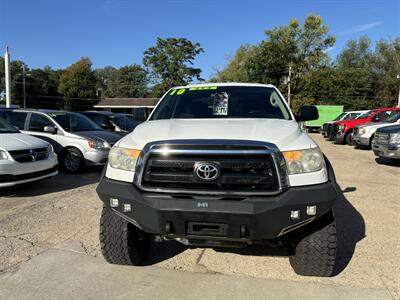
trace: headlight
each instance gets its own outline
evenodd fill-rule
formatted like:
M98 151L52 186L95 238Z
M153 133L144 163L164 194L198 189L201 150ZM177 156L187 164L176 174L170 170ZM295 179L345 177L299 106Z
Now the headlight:
M54 149L52 145L50 143L47 148L47 152L50 153L54 152Z
M0 151L0 160L8 160L8 157L5 151L1 150Z
M390 134L390 138L389 143L392 144L400 144L400 133L392 133L394 134Z
M137 158L138 158L140 154L140 150L135 149L131 149L119 147L114 146L111 150L109 154L108 161L111 167L117 169L129 171L134 171L135 169Z
M368 132L369 131L365 128L361 128L360 130L359 128L359 134L362 135Z
M344 130L345 129L345 125L341 124L338 125L338 130L339 132Z
M90 148L97 149L103 149L110 148L110 145L105 141L100 140L88 139L88 143Z
M325 163L323 155L319 148L310 149L282 152L286 162L288 173L290 175L314 172L318 171L325 167Z

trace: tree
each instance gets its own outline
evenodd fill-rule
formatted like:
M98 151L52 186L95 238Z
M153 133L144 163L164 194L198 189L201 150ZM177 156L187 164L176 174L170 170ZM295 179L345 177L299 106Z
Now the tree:
M76 99L92 99L96 97L96 84L97 80L94 72L91 67L92 64L89 58L83 58L78 61L70 66L61 74L60 81L58 88L58 92L63 95L65 102L65 109L71 109L71 99L75 98Z
M255 52L255 47L250 45L241 45L232 58L230 58L228 63L223 70L217 72L214 78L209 81L232 82L247 82L251 81L249 74L249 69L247 65L249 59Z
M296 84L304 73L314 69L329 65L329 60L326 50L333 46L335 42L335 38L328 34L328 28L323 22L320 16L312 15L308 15L301 27L297 19L292 19L287 26L280 26L266 31L266 39L257 45L249 47L239 48L232 61L230 61L226 68L219 73L222 77L217 76L217 79L234 78L243 79L235 74L243 74L245 80L249 82L271 83L285 89L284 78L287 76L289 65L291 65L296 75L291 83L296 93Z
M111 74L106 84L107 86L106 93L107 97L144 97L147 92L147 73L141 66L134 64L135 65L126 66L122 67Z
M174 86L185 85L196 79L200 81L204 80L200 76L201 70L198 68L191 67L196 56L205 51L199 45L199 43L193 43L189 40L184 38L166 38L168 39L157 38L156 45L147 49L144 53L143 64L147 69L154 85L160 90L159 84L161 85L163 90L165 91Z
M100 91L100 97L102 97L107 94L107 85L109 81L114 75L117 71L118 70L114 67L110 66L105 66L107 67L97 69L94 71L97 79L96 87L96 91Z

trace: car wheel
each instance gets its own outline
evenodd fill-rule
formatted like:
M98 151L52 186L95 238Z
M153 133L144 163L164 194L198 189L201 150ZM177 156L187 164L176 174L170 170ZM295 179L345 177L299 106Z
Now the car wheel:
M291 266L298 275L311 276L328 277L333 275L336 256L336 229L334 217L328 224L324 224L317 229L310 232L298 242L295 247L295 254L289 257Z
M78 149L74 148L67 148L61 155L61 160L60 165L64 171L66 171L72 173L76 173L80 171L81 171L84 166L84 159L82 154Z
M347 133L344 140L345 142L345 144L352 146L354 146L353 136L351 132L350 132L348 133Z
M100 223L100 243L102 254L106 261L113 264L126 265L140 265L148 252L151 242L150 235L133 225L114 213L109 207L103 207Z

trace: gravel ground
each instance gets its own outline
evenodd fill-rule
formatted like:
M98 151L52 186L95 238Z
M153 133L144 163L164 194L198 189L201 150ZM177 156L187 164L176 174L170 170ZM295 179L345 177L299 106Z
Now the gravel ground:
M384 161L376 160L372 152L341 145L335 145L323 140L320 135L314 134L313 137L330 160L335 170L338 182L345 194L336 207L339 246L337 275L331 278L302 277L295 274L290 267L287 257L272 249L253 247L235 251L223 252L210 249L189 249L175 242L167 242L155 245L146 264L151 265L155 264L165 268L180 269L195 272L230 274L305 282L313 282L356 287L388 289L394 298L400 299L400 236L398 232L400 225L400 219L397 213L400 209L400 166ZM7 272L17 268L21 262L28 260L42 251L68 241L79 241L88 255L99 256L98 227L101 204L95 192L95 187L100 175L100 169L91 169L80 175L69 175L63 174L46 181L0 191L0 272Z

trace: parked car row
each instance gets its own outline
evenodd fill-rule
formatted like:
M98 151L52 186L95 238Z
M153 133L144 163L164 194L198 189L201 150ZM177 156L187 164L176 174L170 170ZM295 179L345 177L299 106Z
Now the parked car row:
M373 149L374 153L378 156L393 159L400 159L400 108L380 108L367 111L361 114L358 112L350 112L344 113L331 122L326 123L322 126L321 131L325 138L340 144L346 144L369 149ZM345 114L352 115L349 118L343 117Z
M107 162L109 150L121 137L132 131L137 124L132 119L125 115L108 112L83 112L79 113L53 110L5 109L0 109L0 188L47 178L56 175L58 171L58 165L61 170L72 173L78 172L88 165L103 165Z

